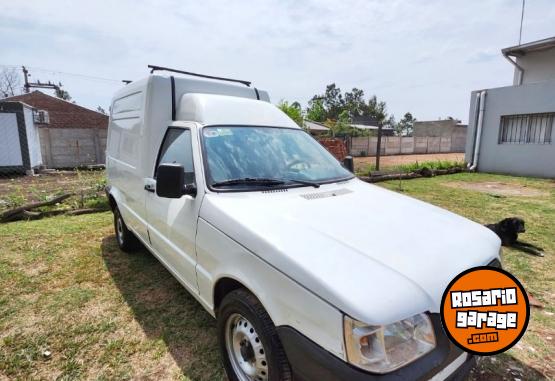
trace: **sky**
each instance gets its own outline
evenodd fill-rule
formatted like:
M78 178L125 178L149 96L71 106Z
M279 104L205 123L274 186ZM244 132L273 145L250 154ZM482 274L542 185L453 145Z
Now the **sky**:
M419 120L431 120L450 116L466 121L468 117L469 99L471 90L512 85L513 67L501 56L500 49L518 44L522 0L396 0L380 1L276 0L240 1L103 0L87 1L27 0L23 1L3 1L0 16L0 35L2 39L0 66L28 66L32 80L60 82L78 104L93 108L99 105L107 109L114 92L123 85L120 80L135 80L148 75L147 64L153 64L213 75L251 80L256 87L269 91L273 103L282 99L306 104L313 95L323 93L327 84L334 83L345 92L355 87L388 103L388 111L400 119L408 110ZM555 3L551 0L526 0L522 43L555 36Z

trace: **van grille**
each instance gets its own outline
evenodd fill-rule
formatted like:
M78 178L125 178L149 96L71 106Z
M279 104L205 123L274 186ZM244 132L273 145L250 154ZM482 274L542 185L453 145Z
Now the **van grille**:
M314 193L310 193L301 195L301 198L302 197L308 200L312 200L339 196L347 194L352 193L352 191L348 189L339 189L337 190L324 192Z
M280 189L266 190L262 191L262 193L271 193L286 192L289 190L285 188L284 189Z

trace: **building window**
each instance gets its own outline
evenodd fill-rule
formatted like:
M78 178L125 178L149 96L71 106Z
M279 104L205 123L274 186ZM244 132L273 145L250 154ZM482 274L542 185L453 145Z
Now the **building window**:
M499 139L499 144L551 144L555 121L555 113L538 113L536 114L525 114L501 116L500 132Z

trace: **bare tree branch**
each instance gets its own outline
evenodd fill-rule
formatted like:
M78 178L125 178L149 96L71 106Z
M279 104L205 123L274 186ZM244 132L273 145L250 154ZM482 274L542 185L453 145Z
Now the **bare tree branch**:
M0 98L8 97L18 95L21 93L22 85L19 71L14 68L5 68L0 71Z

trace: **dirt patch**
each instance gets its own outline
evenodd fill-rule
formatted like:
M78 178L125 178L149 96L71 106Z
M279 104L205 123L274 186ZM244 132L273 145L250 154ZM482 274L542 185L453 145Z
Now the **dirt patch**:
M400 165L438 161L464 161L464 153L439 153L437 154L417 154L405 155L381 156L380 163L382 168L393 167ZM375 164L376 157L370 156L368 157L358 157L354 158L355 164L355 170L361 170L367 166Z
M514 196L533 197L548 196L547 192L536 188L528 187L523 185L498 182L471 182L451 181L453 182L443 183L441 185L452 188L461 189L465 189L490 194L501 196Z

